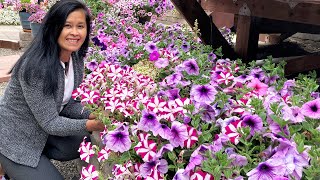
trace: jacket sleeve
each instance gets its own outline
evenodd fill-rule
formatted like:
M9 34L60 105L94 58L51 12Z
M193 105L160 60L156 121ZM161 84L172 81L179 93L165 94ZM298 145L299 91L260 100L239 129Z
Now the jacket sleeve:
M63 116L76 119L88 119L91 112L82 105L80 101L75 100L71 98L70 100L63 109L60 113L61 116Z
M61 136L80 135L84 135L87 133L86 129L86 125L87 119L72 119L60 116L59 115L56 103L54 99L54 95L45 95L43 92L43 88L44 84L42 79L33 77L30 80L30 85L28 85L22 76L21 71L19 74L19 79L21 86L23 95L28 106L35 119L41 128L46 132L51 135Z

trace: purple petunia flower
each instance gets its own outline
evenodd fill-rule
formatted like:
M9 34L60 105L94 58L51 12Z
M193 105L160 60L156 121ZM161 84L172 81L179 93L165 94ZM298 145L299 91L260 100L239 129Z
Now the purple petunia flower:
M304 104L301 108L301 112L304 116L314 119L320 119L320 99L316 99L311 101L310 101Z
M274 180L274 178L280 176L284 176L285 170L284 166L282 161L278 159L270 159L265 162L260 163L256 168L252 170L247 173L247 176L249 176L248 180L257 180L261 179L266 180Z
M166 77L167 84L170 85L175 85L179 83L182 79L182 75L179 73L175 73L171 75Z
M173 88L175 89L171 89L166 91L167 93L168 99L170 100L174 100L178 98L180 98L179 91L180 93L180 89L178 88Z
M217 57L212 51L208 56L208 61L214 61Z
M189 44L185 42L185 44L184 42L181 46L181 48L184 52L188 52L190 49L190 45Z
M263 127L263 123L261 118L257 115L248 115L244 116L244 117L242 122L244 126L249 126L251 129L250 134L253 135L254 135L255 132L259 132L261 131Z
M150 53L151 53L158 50L156 44L150 41L149 42L145 44L145 49Z
M320 93L318 92L312 92L311 95L311 97L315 99L320 98Z
M163 138L169 140L171 136L171 130L167 125L163 124L158 123L160 124L156 127L155 127L153 132L154 136L157 136L158 135Z
M174 148L171 144L166 144L162 146L160 150L159 150L155 156L155 159L158 159L162 157L164 153L168 152L171 151L169 152L173 151L173 147Z
M235 153L234 153L230 155L229 154L229 159L230 159L234 160L231 162L233 166L240 166L238 167L246 166L248 163L248 161L246 157Z
M201 165L202 161L203 163L204 157L201 155L198 155L190 157L189 164L186 166L185 171L185 172L189 172L193 170L194 170L195 167Z
M260 68L255 68L251 70L250 75L255 78L258 79L260 80L258 81L260 81L264 80L265 76L264 71Z
M163 174L167 173L168 169L168 164L166 160L162 159L160 160L158 160L147 162L141 165L139 169L142 176L143 177L145 178L151 174L153 169L156 168L159 172Z
M157 7L156 9L155 7L155 11L157 14L161 14L162 12L162 8L161 7Z
M202 110L201 112L202 120L208 123L211 123L215 121L216 120L215 115L216 117L216 112L214 108L213 107L213 106L202 103L200 103L200 107Z
M148 132L150 129L153 133L155 129L155 127L158 127L160 123L159 122L157 119L157 115L153 112L145 110L142 111L142 116L138 124L138 129Z
M86 67L90 70L93 71L98 67L98 63L94 60L93 61L86 63Z
M171 129L171 136L169 140L171 145L175 147L182 146L180 147L184 147L184 141L188 139L188 133L186 125L184 125L177 121L173 121Z
M190 95L194 101L201 103L201 102L205 103L209 105L210 104L215 101L215 96L217 93L217 92L213 86L209 85L195 85L191 88Z
M125 126L120 126L120 127L113 131L109 131L107 135L105 136L103 140L106 147L115 152L120 152L122 153L129 150L132 144L129 135L128 128Z
M156 60L154 65L158 68L164 68L168 66L169 64L169 60L166 58L159 58L157 61Z
M131 28L130 26L126 28L125 31L127 34L132 34L133 32L132 26Z
M184 124L187 124L191 122L191 118L187 116L184 116L183 119Z
M294 118L290 120L294 123L299 123L305 121L305 118L301 112L301 109L299 107L295 106L293 106L292 108L291 106L292 114Z
M253 77L251 76L245 75L247 74L243 74L239 76L234 79L235 83L236 82L244 83L253 79Z
M173 180L189 180L190 179L189 175L184 173L186 171L183 169L178 169L178 170L173 178Z
M184 70L190 75L199 75L199 67L195 59L190 59L188 60L183 62Z

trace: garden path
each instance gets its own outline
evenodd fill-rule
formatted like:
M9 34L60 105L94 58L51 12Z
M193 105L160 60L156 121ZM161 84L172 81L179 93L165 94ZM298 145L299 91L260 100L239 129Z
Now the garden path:
M2 50L4 51L0 51L0 83L8 81L10 77L7 73L15 63L19 57L19 51L17 52L12 53L12 51L8 50ZM21 27L19 26L15 26L1 25L0 28L0 47L3 47L10 48L9 45L19 43L19 32L21 31Z

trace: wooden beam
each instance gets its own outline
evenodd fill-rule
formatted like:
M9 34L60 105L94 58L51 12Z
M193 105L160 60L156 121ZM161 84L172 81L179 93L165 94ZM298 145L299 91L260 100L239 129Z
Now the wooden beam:
M243 16L239 15L237 18L236 35L237 33L236 42L235 52L242 58L243 62L249 62L256 59L256 52L258 48L259 32L257 29L257 25L254 17L247 16Z
M298 57L300 58L288 60L286 65L285 68L285 74L288 75L295 75L302 72L305 72L313 70L320 69L320 55L307 55L309 56Z
M198 27L200 30L200 34L201 32L200 38L204 43L208 45L212 45L212 47L216 49L217 48L222 47L222 51L225 56L231 59L236 59L237 57L233 49L228 43L214 24L210 18L205 12L197 1L198 0L171 0L172 2L175 6L178 11L183 15L185 19L191 27L194 27L194 24L197 19L198 23Z
M253 16L281 20L309 24L320 25L320 5L319 1L306 1L298 3L294 7L290 7L289 3L276 0L236 0L234 3L234 0L201 0L201 6L206 10L218 12L224 12L228 13L239 14L240 9L246 5L250 11L250 15Z

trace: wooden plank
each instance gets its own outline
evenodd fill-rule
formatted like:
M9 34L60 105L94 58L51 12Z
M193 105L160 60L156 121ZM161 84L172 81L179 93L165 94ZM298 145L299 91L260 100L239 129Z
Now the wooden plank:
M307 55L309 56L298 57L300 58L288 60L286 65L285 68L285 74L288 75L295 75L298 73L305 72L313 70L320 69L320 55Z
M231 58L232 59L236 59L237 57L233 49L228 43L217 28L209 17L205 12L197 1L198 0L171 0L171 2L175 5L176 9L180 12L191 27L194 27L194 24L197 19L198 23L198 27L200 30L200 34L201 32L200 38L204 43L208 45L212 45L213 48L217 48L222 47L223 54L227 57Z
M237 25L237 30L236 45L235 49L236 53L240 55L241 58L246 59L247 59L249 42L250 31L251 21L251 17L247 16L238 16Z
M237 34L235 52L242 58L243 62L248 62L256 59L256 52L258 48L259 32L256 26L255 18L254 17L244 16L239 15L237 18L237 23L236 30Z
M320 5L317 0L314 2L310 1L298 3L294 7L290 7L289 3L282 2L277 0L236 0L234 3L234 0L201 0L201 6L206 10L218 12L224 12L228 13L239 14L240 9L245 5L249 8L251 17L252 16L267 18L280 20L296 22L308 24L320 25Z

